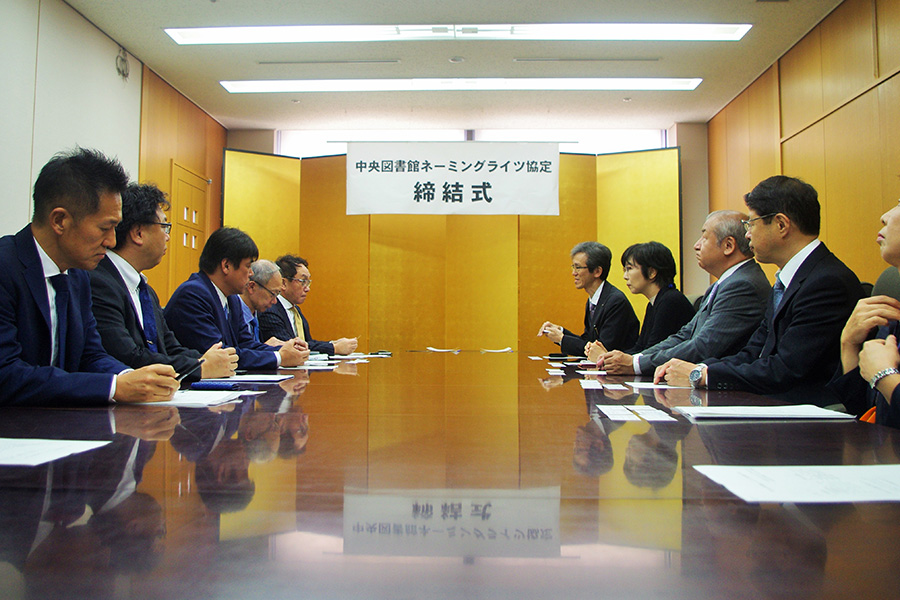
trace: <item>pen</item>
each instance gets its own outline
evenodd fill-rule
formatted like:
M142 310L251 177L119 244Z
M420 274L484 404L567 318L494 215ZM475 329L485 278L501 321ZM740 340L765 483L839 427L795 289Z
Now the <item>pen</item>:
M206 360L201 357L196 364L185 372L179 375L176 379L176 381L180 382L187 376L195 372Z

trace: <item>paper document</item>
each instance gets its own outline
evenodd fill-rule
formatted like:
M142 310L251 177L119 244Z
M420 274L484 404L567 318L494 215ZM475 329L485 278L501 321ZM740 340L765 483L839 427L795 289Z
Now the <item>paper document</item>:
M237 400L241 395L253 395L262 393L263 392L233 391L210 391L188 390L177 390L172 401L158 402L134 403L135 404L154 406L171 406L187 408L206 407L217 406Z
M646 382L632 381L630 382L623 382L627 385L635 389L691 389L691 386L672 386L663 383L655 384L652 382Z
M576 373L583 375L597 375L604 376L608 373L603 370L592 369L594 370L577 370Z
M580 382L582 389L603 389L603 384L599 380L593 379L581 379Z
M431 352L446 353L452 353L457 354L461 351L459 348L445 349L441 349L428 346L426 349Z
M702 465L693 467L699 472L721 485L746 502L799 503L868 502L900 501L900 465L830 466L756 466L752 467L713 465Z
M624 385L620 384L604 383L603 387L607 390L614 391L626 391L628 388Z
M640 418L629 410L625 406L615 405L597 405L598 410L604 414L608 418L613 421L640 421Z
M830 410L808 404L806 405L765 406L719 406L713 407L691 406L680 406L672 408L693 420L712 419L820 419L853 420L853 416L848 414Z
M561 369L552 369L548 368L547 371L549 376L564 376L565 372Z
M35 466L68 456L95 449L110 443L109 441L52 440L48 439L20 439L0 438L0 465L9 466Z
M244 383L275 383L289 379L293 377L292 375L264 374L241 374L226 378L213 378L203 380L205 381L217 381L233 383L243 382Z
M506 348L496 349L490 349L482 348L481 351L483 353L510 353L514 351L509 347L504 347Z
M643 419L649 422L661 422L678 421L675 418L663 411L651 406L643 405L636 405L627 407L633 412Z

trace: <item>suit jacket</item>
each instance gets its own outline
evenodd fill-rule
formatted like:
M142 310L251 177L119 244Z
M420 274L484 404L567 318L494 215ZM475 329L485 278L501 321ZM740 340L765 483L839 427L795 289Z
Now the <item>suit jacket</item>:
M640 324L630 303L623 293L612 285L609 281L605 281L596 307L589 315L586 311L584 332L579 336L566 329L560 344L562 352L575 356L584 356L584 347L587 342L599 340L607 350L626 350L632 347L638 339Z
M737 353L741 349L758 326L765 312L766 304L772 289L763 271L753 259L742 265L720 284L711 302L705 303L715 285L710 286L704 295L702 307L684 327L664 340L644 350L638 360L642 374L651 374L655 368L675 357L695 364L709 358L719 358Z
M241 305L242 301L237 294L227 297L230 318L227 318L213 283L205 273L197 272L179 286L170 299L164 311L168 326L182 344L199 352L204 352L214 344L221 341L225 347L234 347L238 355L238 368L253 370L276 370L278 362L274 353L279 349L255 341L244 323Z
M268 339L273 336L281 340L286 340L295 337L294 330L292 324L292 318L279 300L257 317L260 325L260 339ZM334 355L334 347L331 342L314 340L311 337L309 323L298 306L303 325L304 338L307 342L311 352Z
M0 405L107 404L114 374L127 369L125 365L111 357L104 351L91 310L91 294L88 273L78 269L68 270L69 296L64 370L50 365L52 349L49 300L42 266L29 225L14 235L0 238L0 261L4 266L0 271Z
M147 347L145 335L129 291L123 278L115 264L107 256L90 275L93 303L93 313L97 322L97 328L104 346L108 353L129 366L136 368L159 363L171 365L180 374L196 365L201 353L181 345L167 325L155 291L148 286L155 316L158 336L157 352L153 352ZM198 370L185 378L189 381L196 381L201 378Z
M889 402L877 389L872 389L862 377L858 367L843 375L840 368L836 376L828 385L829 389L837 394L849 413L859 417L873 406L876 406L876 423L900 429L900 385L895 389ZM884 339L889 335L900 336L900 323L892 320L888 325L877 328L868 339Z
M683 326L694 316L694 309L690 302L681 291L672 286L660 289L653 303L648 304L638 340L628 353L635 354L648 347L652 346L678 331Z
M727 390L741 390L781 397L791 402L807 402L824 406L833 403L833 396L826 393L825 386L839 365L840 335L844 325L858 300L864 295L857 276L821 243L800 266L785 292L777 311L770 296L764 318L744 348L736 354L723 359L707 360L707 384L710 389Z

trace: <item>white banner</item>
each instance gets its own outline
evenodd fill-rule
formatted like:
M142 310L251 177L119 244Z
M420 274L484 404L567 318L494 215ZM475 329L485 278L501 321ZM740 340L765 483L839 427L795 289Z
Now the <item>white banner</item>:
M555 143L424 142L408 143L374 143L354 142L348 144L347 161L347 214L470 214L493 215L506 214L559 215L559 145Z

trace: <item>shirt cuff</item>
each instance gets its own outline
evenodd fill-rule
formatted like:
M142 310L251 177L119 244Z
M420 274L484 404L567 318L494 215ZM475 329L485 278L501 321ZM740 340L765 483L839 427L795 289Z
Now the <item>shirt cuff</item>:
M275 351L276 366L279 367L281 366L281 356L279 352Z
M633 356L633 369L635 375L641 375L642 373L640 367L640 360L641 354L637 354Z

